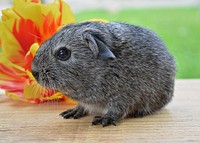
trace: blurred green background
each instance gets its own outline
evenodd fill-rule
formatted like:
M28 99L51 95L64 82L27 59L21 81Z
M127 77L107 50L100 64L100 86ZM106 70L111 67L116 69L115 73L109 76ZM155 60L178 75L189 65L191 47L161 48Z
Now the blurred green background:
M124 22L136 25L140 25L155 31L164 41L166 45L171 53L175 57L177 66L177 78L200 78L200 8L194 7L192 8L158 8L150 9L152 8L144 9L127 9L121 10L117 12L111 12L104 10L95 10L83 11L79 13L75 14L77 22L79 22L90 19L95 18L102 18L111 21L117 21Z

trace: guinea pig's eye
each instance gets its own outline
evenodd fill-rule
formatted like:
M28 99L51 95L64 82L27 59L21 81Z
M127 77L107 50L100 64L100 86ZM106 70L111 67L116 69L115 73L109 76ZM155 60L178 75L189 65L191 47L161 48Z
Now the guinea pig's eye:
M69 59L71 55L71 51L65 47L60 47L62 48L58 49L57 53L56 51L56 56L59 60L64 61Z

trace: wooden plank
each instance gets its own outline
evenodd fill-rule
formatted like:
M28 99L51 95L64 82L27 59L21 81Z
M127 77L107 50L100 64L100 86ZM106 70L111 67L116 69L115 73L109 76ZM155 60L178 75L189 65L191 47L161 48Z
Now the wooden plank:
M13 101L10 100L4 96L0 96L0 142L18 142L22 143L29 142L39 142L43 143L48 142L91 143L95 143L99 142L104 143L113 143L111 142L119 143L123 142L126 143L131 142L141 143L139 142L158 143L162 142L169 143L186 143L190 142L195 143L200 143L200 80L176 80L175 96L172 102L162 110L153 115L140 118L125 119L116 126L111 126L103 128L102 126L91 126L91 122L92 116L74 120L74 119L65 120L58 116L59 113L67 109L73 107L61 102L51 102L43 104L35 105Z

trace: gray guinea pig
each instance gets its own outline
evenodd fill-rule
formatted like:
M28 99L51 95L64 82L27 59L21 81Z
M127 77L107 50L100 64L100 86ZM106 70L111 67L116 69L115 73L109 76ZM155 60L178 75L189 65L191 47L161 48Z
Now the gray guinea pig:
M32 64L32 72L36 80L43 86L61 92L79 103L74 109L67 110L60 114L64 119L72 118L76 119L92 113L96 115L92 121L92 125L102 124L102 126L115 125L117 121L126 117L139 117L150 114L160 109L171 101L173 95L175 75L176 68L174 59L170 54L160 38L154 32L138 26L115 22L106 23L100 22L85 22L83 23L67 25L61 29L49 39L43 43L37 52Z

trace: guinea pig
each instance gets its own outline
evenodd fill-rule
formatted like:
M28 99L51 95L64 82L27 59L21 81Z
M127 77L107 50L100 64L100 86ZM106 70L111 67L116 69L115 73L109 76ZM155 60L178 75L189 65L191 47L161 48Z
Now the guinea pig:
M116 22L102 23L104 22L85 22L81 23L67 25L62 28L49 39L43 43L37 52L32 63L32 73L38 83L45 87L58 91L71 98L78 103L76 107L65 111L60 114L64 119L72 118L76 119L91 114L96 115L92 121L92 125L102 124L102 126L115 125L117 122L126 117L141 117L152 113L160 109L170 102L173 96L176 68L175 61L160 38L152 31L142 27Z

